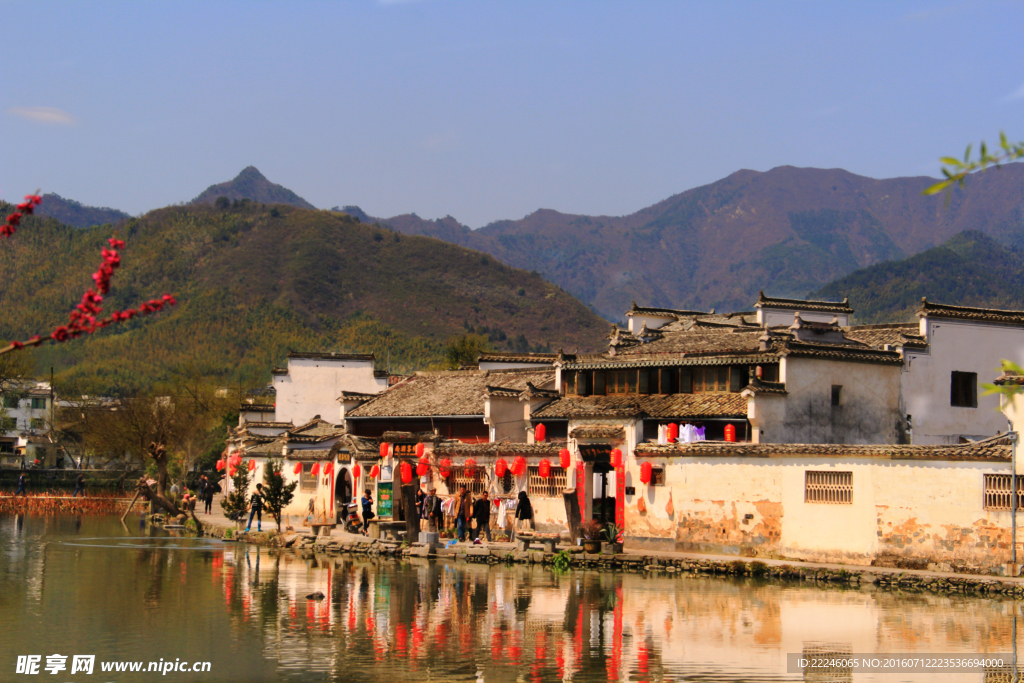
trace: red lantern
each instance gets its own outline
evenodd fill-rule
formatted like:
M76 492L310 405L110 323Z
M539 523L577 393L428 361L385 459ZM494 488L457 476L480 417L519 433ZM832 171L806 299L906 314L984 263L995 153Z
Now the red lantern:
M402 462L400 466L401 478L403 484L408 484L412 482L413 476L412 467L409 462Z
M302 468L302 463L300 462L295 465L293 472L296 476L297 475L301 474Z
M374 465L371 469L369 473L369 477L376 479L380 473L380 469L378 465Z
M504 477L505 474L508 468L507 462L502 458L498 458L495 464L495 473L498 478Z
M613 467L617 469L622 466L622 453L621 449L616 448L611 451L611 463Z
M242 456L238 451L231 457L231 461L236 467L241 464L242 460Z
M361 474L361 467L357 462L352 469L352 474L354 479L358 479Z
M471 458L467 458L464 464L464 471L466 475L471 476L473 473L476 466L475 460Z
M236 468L232 465L228 470L228 476L230 477L234 477L235 475Z
M423 458L425 454L425 443L418 443L415 450L415 453L418 458Z
M545 479L549 478L551 473L551 464L549 460L545 458L540 461L538 468L538 472L541 477Z
M570 451L566 448L562 448L559 453L559 464L562 469L568 469L570 465Z
M670 423L667 427L668 439L669 442L673 442L677 440L679 435L679 425L674 423Z
M388 454L389 444L385 442L381 442L379 451L380 453L380 457L385 458Z
M535 429L535 442L542 442L545 440L546 432L546 427L542 424L538 424Z
M223 459L219 459L216 463L215 467L218 471L223 470L225 469L226 465L225 461Z
M426 475L429 471L429 464L425 462L420 462L417 466L416 471L418 476L422 477Z
M331 474L333 471L333 462L327 462L324 467L323 470L323 474L328 475L326 474Z
M256 464L254 460L250 459L249 462L248 469L250 472L255 470L256 468Z
M652 466L650 462L645 462L641 464L640 473L640 478L642 483L647 484L651 483L652 473Z
M526 463L525 459L521 456L515 456L517 457L513 460L512 469L513 474L517 475L522 475L526 470Z
M731 424L727 424L725 427L724 434L725 441L730 442L736 442L736 430L735 425Z
M319 463L314 463L311 469L311 475L318 475L320 470L320 466Z

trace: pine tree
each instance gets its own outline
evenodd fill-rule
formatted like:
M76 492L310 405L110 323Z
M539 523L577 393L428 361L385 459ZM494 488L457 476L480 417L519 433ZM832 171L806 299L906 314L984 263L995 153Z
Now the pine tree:
M250 477L248 469L241 465L235 468L231 478L233 486L231 491L219 502L226 517L231 520L237 522L245 519L248 506L248 492Z
M294 492L298 484L297 480L285 485L282 473L282 461L278 459L269 459L265 467L263 492L265 509L276 521L279 534L281 530L282 511L294 499Z

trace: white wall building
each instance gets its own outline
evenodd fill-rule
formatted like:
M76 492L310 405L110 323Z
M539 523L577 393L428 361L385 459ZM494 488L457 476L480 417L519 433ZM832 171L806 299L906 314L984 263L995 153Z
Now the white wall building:
M304 424L318 415L333 420L339 413L338 399L343 391L374 395L388 388L388 372L374 370L375 356L370 354L310 353L290 352L287 357L287 367L273 369L273 386L276 392L276 407L273 422L289 422L296 425Z
M49 382L33 382L2 392L2 412L0 416L0 467L21 467L23 463L28 466L38 459L42 467L56 467L56 451L50 437L51 425L52 392Z

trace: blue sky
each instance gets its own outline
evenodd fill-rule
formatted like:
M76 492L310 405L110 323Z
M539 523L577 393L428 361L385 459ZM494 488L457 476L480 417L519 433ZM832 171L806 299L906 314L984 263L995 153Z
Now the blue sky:
M193 198L211 184L229 179L249 164L321 208L354 203L377 217L412 212L429 219L449 214L472 227L546 208L575 213L622 215L743 168L766 170L781 165L840 167L872 177L937 174L940 155L961 153L968 142L996 138L1000 130L1024 140L1024 43L1014 36L1024 17L1020 2L569 2L417 0L381 2L0 2L5 37L0 66L0 144L5 151L0 170L0 198L15 199L37 187L91 205L116 207L135 214Z

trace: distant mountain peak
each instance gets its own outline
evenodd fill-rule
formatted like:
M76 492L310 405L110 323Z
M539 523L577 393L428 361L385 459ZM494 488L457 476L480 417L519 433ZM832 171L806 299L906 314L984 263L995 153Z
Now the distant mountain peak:
M70 226L81 228L107 224L115 224L130 217L130 215L122 211L107 207L94 207L84 205L77 201L64 198L54 192L43 195L43 202L37 210L38 215L50 217Z
M205 203L214 204L219 197L225 197L230 200L248 199L255 202L270 204L285 204L307 209L315 209L316 207L292 191L280 185L271 182L254 166L250 165L244 168L233 180L212 185L191 202L195 204Z

